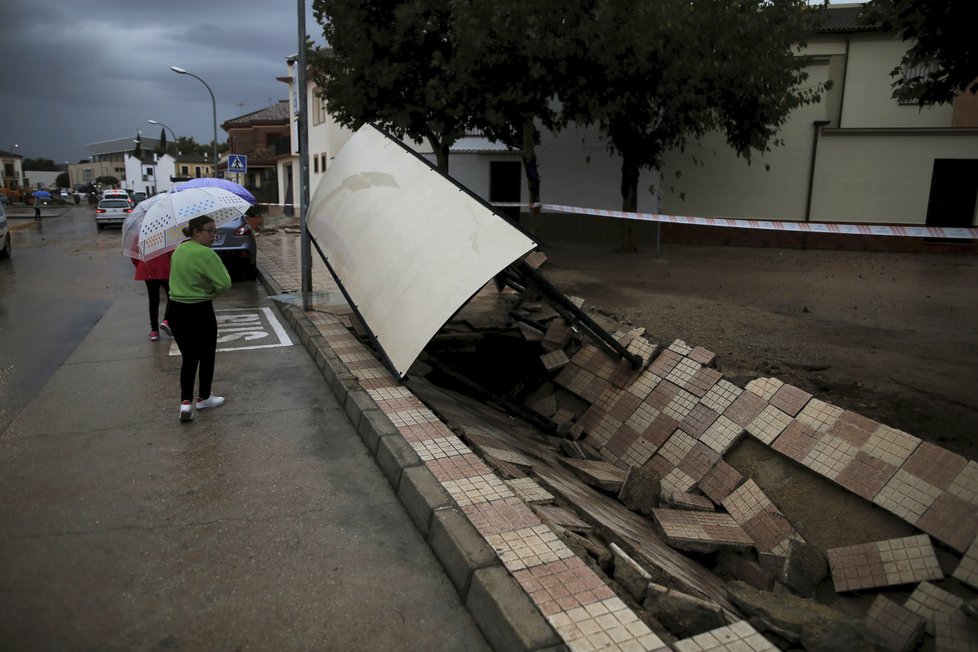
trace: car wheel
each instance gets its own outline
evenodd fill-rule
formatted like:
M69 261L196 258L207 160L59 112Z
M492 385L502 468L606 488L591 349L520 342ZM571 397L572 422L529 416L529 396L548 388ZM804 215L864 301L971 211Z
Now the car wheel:
M0 249L0 259L6 259L10 257L11 253L11 240L9 232L5 237L4 245L2 249Z
M97 229L98 231L102 231L104 229L104 225L100 223L96 223Z

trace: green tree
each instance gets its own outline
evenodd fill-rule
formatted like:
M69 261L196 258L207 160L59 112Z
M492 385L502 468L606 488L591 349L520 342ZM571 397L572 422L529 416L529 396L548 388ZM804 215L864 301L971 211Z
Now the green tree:
M55 183L57 187L62 188L70 188L70 178L68 172L64 172L58 175L57 175Z
M594 0L570 50L579 53L568 69L560 95L566 117L582 124L596 125L605 136L610 150L621 157L622 211L636 211L639 174L642 169L660 170L664 153L718 129L736 153L749 161L753 152L767 152L775 143L778 130L794 107L818 100L820 87L804 88L806 59L798 55L815 14L799 0ZM634 249L629 222L625 235L625 249Z
M35 159L29 158L25 158L22 163L23 170L40 171L56 171L60 169L58 165L52 160L44 158L39 158Z
M132 156L138 159L142 159L142 154L141 135L137 131L137 136L135 140L135 146L132 153Z
M529 11L525 0L496 0L490 3L479 0L460 0L455 7L453 35L456 40L456 67L460 76L481 91L472 109L472 124L490 138L521 151L532 217L539 213L541 178L536 152L540 139L539 125L551 131L558 131L564 125L555 103L559 80L566 72L568 35L579 29L580 3L568 3L555 0L536 0Z
M902 101L915 101L921 104L934 103L950 103L960 92L978 93L978 44L974 32L975 0L870 0L865 18L866 24L875 24L898 33L903 40L912 43L898 66L891 70L893 97ZM905 75L906 70L923 70L924 75Z
M165 128L161 128L161 133L159 141L159 152L161 155L168 153L168 145L166 137L166 132Z
M452 0L313 0L313 12L331 49L310 52L308 59L315 82L329 102L329 111L339 124L354 129L369 121L399 137L407 137L420 144L426 138L433 148L438 168L447 173L450 146L470 127L471 85L459 77L454 64L455 42L451 35Z

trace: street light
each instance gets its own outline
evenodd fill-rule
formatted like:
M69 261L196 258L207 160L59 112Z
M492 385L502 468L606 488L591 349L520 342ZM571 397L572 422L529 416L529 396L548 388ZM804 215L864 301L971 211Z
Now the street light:
M147 122L151 124L158 125L169 131L172 137L175 148L176 146L176 138L175 134L171 128L164 124L158 121L152 119L148 119Z
M216 176L218 163L217 154L217 133L216 110L216 101L213 92L207 83L198 76L182 68L175 66L171 66L171 70L179 74L192 76L202 83L208 91L211 97L212 101L213 133L213 154L214 176Z

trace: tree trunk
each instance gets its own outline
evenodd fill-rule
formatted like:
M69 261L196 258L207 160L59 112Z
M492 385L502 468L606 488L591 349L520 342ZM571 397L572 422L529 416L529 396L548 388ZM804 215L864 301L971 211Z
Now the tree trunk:
M538 237L539 217L541 212L540 201L540 178L535 147L537 133L531 117L524 120L523 131L522 160L526 176L529 202L529 231L532 236Z
M637 212L637 192L640 170L635 156L628 152L622 152L621 183L622 211L629 212ZM634 221L625 219L622 225L622 244L621 251L626 252L634 252L638 250L634 229Z
M431 144L436 161L436 166L438 170L447 175L449 171L449 146L444 144L444 140L432 133L428 133L428 138L430 144Z

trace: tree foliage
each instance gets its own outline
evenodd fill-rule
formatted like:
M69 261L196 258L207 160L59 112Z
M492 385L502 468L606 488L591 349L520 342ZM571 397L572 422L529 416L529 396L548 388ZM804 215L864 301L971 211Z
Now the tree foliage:
M419 143L427 139L433 147L439 168L447 172L449 147L469 128L470 86L458 76L455 66L455 46L450 34L453 1L449 0L313 0L313 11L331 49L311 52L309 58L315 82L329 101L330 112L339 123L354 130L369 121L399 137L407 137Z
M460 76L473 86L472 124L490 139L521 150L531 207L540 201L540 174L535 151L540 137L538 125L553 132L563 127L563 119L553 101L570 56L567 36L578 29L577 18L583 14L575 11L575 6L556 0L535 0L530 11L524 0L496 0L490 3L479 0L460 0L456 5L453 23L453 37L456 42L456 65Z
M578 56L560 93L567 117L581 123L597 125L608 140L608 147L622 158L621 191L624 211L636 211L638 175L643 168L660 169L663 154L713 130L720 130L735 152L749 161L753 153L767 151L776 143L775 136L793 108L818 99L818 88L803 88L805 59L797 55L810 24L804 0L657 0L595 0L579 34Z
M22 163L22 169L33 171L56 171L60 169L58 165L53 160L45 158L25 158Z
M898 32L903 41L913 42L899 65L891 71L893 92L893 97L902 101L915 101L921 104L934 103L951 103L957 94L965 91L978 92L978 44L974 32L975 0L870 0L865 22ZM921 70L921 75L906 75L905 71Z

